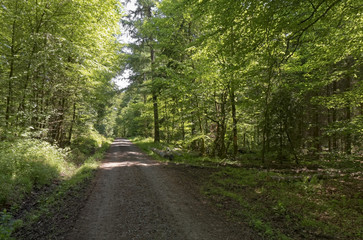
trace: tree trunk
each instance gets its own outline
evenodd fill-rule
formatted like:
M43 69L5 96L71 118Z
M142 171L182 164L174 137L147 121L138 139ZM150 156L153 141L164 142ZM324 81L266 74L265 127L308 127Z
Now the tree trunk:
M233 81L232 83L230 94L231 106L232 115L233 127L233 137L232 135L233 141L233 158L235 158L237 154L238 150L238 146L237 133L238 135L237 129L237 125L236 108L235 95L235 91Z
M155 92L153 92L153 97L152 95L153 100L153 104L154 120L154 141L155 143L160 142L160 131L159 124L158 107L158 101L157 96Z
M155 143L160 142L160 133L159 120L158 99L157 90L155 85L153 85L152 95L153 103L154 124L154 141ZM153 46L153 37L149 35L149 40L148 38L150 50L151 71L151 82L154 83L154 72L155 56L155 52ZM143 7L145 7L145 12L148 19L152 19L152 14L151 7L152 6L148 5Z
M5 118L6 126L9 126L10 124L10 119L12 104L13 86L12 84L14 72L15 52L15 36L16 26L16 22L14 19L12 29L12 37L11 50L10 48L11 53L9 78L8 79L8 91L6 99L6 109Z
M223 93L222 93L221 97L220 112L220 126L219 124L220 129L219 134L220 134L219 139L219 147L218 156L221 158L225 158L226 156L225 136L226 132L226 104L227 100L225 95L227 94Z
M76 102L74 102L73 105L73 112L72 119L69 131L68 138L68 144L72 143L71 142L73 131L73 126L75 122L76 116Z
M155 143L160 142L160 132L158 108L158 99L156 89L153 89L152 94L153 104L154 122L154 141ZM152 83L154 80L154 70L155 54L154 50L151 46L150 48L150 52L151 66L151 73ZM152 87L155 88L155 86Z
M346 154L351 154L352 142L351 136L351 132L348 128L348 131L346 135L345 144L345 150ZM350 102L348 99L348 105L346 109L346 117L347 123L350 123L351 121L351 111ZM351 85L351 81L350 77L347 77L346 82L346 91L350 91Z
M337 142L337 138L336 133L333 133L332 140L332 145L333 151L337 151L338 149ZM334 124L337 120L336 114L336 110L335 107L332 111L332 123ZM337 89L337 84L335 80L333 83L333 94L335 93Z
M269 138L269 102L272 80L272 72L273 70L271 65L270 67L268 77L268 83L265 95L265 100L264 105L265 103L264 116L264 121L262 139L262 163L265 163L265 161L266 147L269 146L269 142L268 144Z
M315 153L318 154L321 150L321 146L319 136L320 138L320 134L319 119L319 112L318 107L316 107L314 117L314 121L315 125L314 130L315 150L316 148Z
M235 91L235 77L233 73L231 76L231 80L230 99L231 103L232 121L232 129L233 135L232 133L233 149L233 157L235 160L238 150L238 140L237 121L236 110ZM235 41L235 36L233 27L233 23L231 29L232 38L231 45L231 49L232 57L236 56L235 55L235 49L234 45ZM231 70L234 71L234 70L235 69Z
M205 134L203 130L201 114L198 111L198 117L199 129L200 133L202 136L202 137L200 141L200 151L203 156L205 153L205 141L204 136ZM196 99L197 109L200 109L198 99L196 95Z

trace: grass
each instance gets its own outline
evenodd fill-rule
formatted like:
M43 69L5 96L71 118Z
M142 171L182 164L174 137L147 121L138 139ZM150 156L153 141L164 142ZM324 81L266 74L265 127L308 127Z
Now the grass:
M20 220L15 220L12 215L5 210L1 212L0 213L0 239L11 239L10 235L15 229L21 226L23 222Z
M186 151L172 161L189 165L213 167L213 172L205 182L202 192L208 196L219 207L226 210L232 218L247 223L256 230L266 239L313 239L326 238L349 239L363 239L363 233L361 224L363 220L363 197L361 171L361 161L357 158L337 155L326 157L318 161L302 161L301 165L291 164L281 164L270 162L268 166L262 166L257 156L247 156L241 155L238 164L233 161L200 157ZM159 157L150 150L153 146L160 149L173 148L164 144L154 144L151 139L132 139L136 144L147 153L162 161L169 161ZM234 166L222 166L226 163Z
M64 195L71 189L74 189L85 181L91 178L94 171L99 166L99 160L103 158L104 152L108 149L110 142L101 137L101 142L96 145L92 140L92 146L83 145L79 145L79 148L67 149L62 149L41 140L24 138L10 141L1 141L0 147L0 239L11 239L10 235L18 228L31 224L41 216L47 214L53 206L59 203ZM57 185L52 191L37 203L38 208L33 210L22 219L14 219L13 215L20 210L23 200L26 199L30 192L35 192L45 187L55 185ZM82 152L84 149L95 149L90 152Z
M13 142L1 142L0 147L0 180L2 184L0 186L0 209L6 206L12 206L20 202L24 196L28 193L35 187L40 187L47 184L50 184L53 179L70 176L76 170L72 163L67 162L67 151L52 145L46 142L34 139L20 139Z
M173 145L165 143L154 143L152 138L145 138L135 137L130 139L133 143L137 145L141 150L151 156L155 159L164 162L170 162L171 160L161 157L155 153L150 149L155 148L162 150L167 150L167 148L172 149L175 153L172 162L179 163L187 164L193 166L198 166L215 167L222 164L232 164L237 162L226 159L221 160L221 159L204 156L200 156L197 152L189 151L183 151L179 148L175 148Z
M155 148L161 149L166 147L164 145L160 143L154 143L152 139L150 138L142 138L137 137L130 139L130 140L138 146L142 151L156 159L160 161L168 161L167 159L163 158L156 154L150 149Z
M101 162L100 162L103 158L106 148L105 147L98 150L93 156L89 157L81 167L77 169L75 173L68 179L64 181L55 189L48 195L44 196L38 200L39 203L37 208L29 212L25 217L24 223L29 226L37 222L40 217L49 213L55 208L59 208L59 205L62 205L62 199L64 199L69 192L79 189L83 183L88 181L93 178L95 170L97 169ZM21 226L26 227L28 226Z
M361 239L362 235L361 223L362 219L362 208L363 204L361 191L358 191L362 181L351 178L329 178L320 180L316 177L310 178L302 178L303 180L285 180L292 175L283 174L255 169L231 168L227 167L214 174L203 191L217 202L223 205L223 202L233 201L239 204L236 210L249 219L252 226L260 231L262 235L271 239L281 239L286 237L297 238L296 233L300 233L298 238L312 239L326 237L338 237L344 239Z

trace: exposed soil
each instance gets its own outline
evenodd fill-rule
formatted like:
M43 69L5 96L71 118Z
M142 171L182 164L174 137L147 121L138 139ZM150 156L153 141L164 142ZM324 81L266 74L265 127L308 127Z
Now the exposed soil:
M199 191L200 179L194 179L193 168L171 164L163 164L150 159L128 140L118 139L112 145L96 176L92 191L72 229L64 238L69 239L170 239L206 239L210 240L217 239L258 239L258 235L245 225L231 222L218 210L212 207ZM203 171L208 175L211 171L198 169L198 176L203 177Z

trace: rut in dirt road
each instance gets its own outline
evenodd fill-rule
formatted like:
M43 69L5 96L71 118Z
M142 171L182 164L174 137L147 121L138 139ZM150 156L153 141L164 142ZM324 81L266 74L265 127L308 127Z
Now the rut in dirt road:
M206 204L201 202L191 195L180 185L168 171L167 166L150 159L128 140L118 139L112 145L108 152L105 160L98 171L92 192L74 227L67 238L71 240L90 239L174 239L178 240L195 239L256 239L256 236L251 236L238 227L233 227L221 217L212 213Z

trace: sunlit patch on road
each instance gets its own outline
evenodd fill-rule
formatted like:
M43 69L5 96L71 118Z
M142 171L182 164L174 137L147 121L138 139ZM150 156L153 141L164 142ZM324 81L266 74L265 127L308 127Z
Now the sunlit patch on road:
M111 169L121 167L127 167L138 166L147 167L161 165L158 163L148 163L137 161L126 161L122 162L107 162L102 164L100 168L103 169Z

